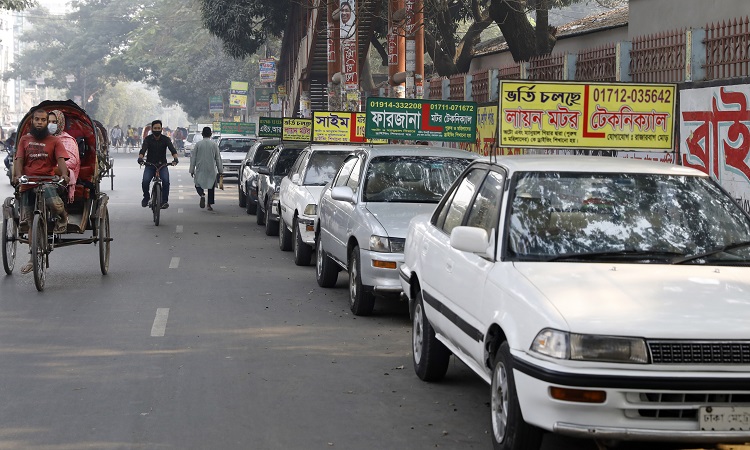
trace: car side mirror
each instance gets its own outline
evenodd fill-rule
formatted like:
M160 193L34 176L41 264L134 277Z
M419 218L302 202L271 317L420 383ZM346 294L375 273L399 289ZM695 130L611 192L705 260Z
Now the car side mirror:
M297 173L293 174L292 174L290 178L291 182L295 184L298 184L300 180L300 178L299 174L295 174Z
M267 166L260 166L257 171L258 171L259 174L268 175L270 176L272 174Z
M356 197L353 191L350 187L346 186L340 186L334 187L331 191L331 195L332 199L340 201L345 201L351 203L356 203Z
M450 237L450 245L457 250L467 252L474 253L482 255L486 255L489 247L489 237L487 231L481 228L465 226L457 226L452 231Z
M248 167L252 166L252 162L253 161L249 160L245 162L245 166L249 166Z

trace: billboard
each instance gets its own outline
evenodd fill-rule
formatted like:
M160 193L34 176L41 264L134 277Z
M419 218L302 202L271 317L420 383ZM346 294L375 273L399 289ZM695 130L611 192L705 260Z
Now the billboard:
M259 60L259 67L260 83L275 83L277 74L276 63L275 59L271 58L265 58Z
M259 117L259 128L258 135L259 137L278 138L282 138L282 128L283 122L282 118Z
M240 82L232 81L230 86L229 107L232 108L239 108L243 109L247 107L248 82Z
M282 139L290 141L301 141L308 142L311 140L312 128L312 119L294 118L283 118L282 129Z
M315 111L313 114L313 126L312 141L323 143L362 143L366 142L371 143L387 143L386 139L370 140L365 139L365 134L366 114L353 112L339 112Z
M672 151L674 146L676 84L600 83L512 81L502 81L500 88L500 146L522 148L570 148L628 150L651 150Z
M477 127L477 103L471 102L401 99L393 98L368 98L366 113L366 138L372 139L424 140L431 141L462 142L475 142Z

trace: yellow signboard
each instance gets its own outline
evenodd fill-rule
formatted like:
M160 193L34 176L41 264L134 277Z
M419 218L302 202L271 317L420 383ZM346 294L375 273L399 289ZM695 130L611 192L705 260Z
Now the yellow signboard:
M345 112L313 111L313 131L312 138L313 142L330 143L387 143L388 141L384 139L370 140L365 139L366 113Z
M673 135L675 119L675 100L676 86L672 84L590 83L560 83L525 81L502 81L500 91L500 146L520 148L566 148L665 151L674 150Z
M312 125L313 121L310 119L288 118L283 118L282 129L282 140L293 141L299 141L308 142L311 140L312 132Z
M498 107L495 103L494 105L477 105L477 124L476 141L472 143L460 143L458 147L485 156L490 155L493 148L496 148L498 129Z
M241 82L231 81L230 87L229 104L230 108L247 108L247 95L248 87L249 83L245 82Z

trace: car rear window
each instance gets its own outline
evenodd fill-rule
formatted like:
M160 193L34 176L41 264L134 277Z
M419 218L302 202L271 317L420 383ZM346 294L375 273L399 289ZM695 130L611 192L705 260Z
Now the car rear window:
M246 153L254 143L254 141L249 139L230 139L221 139L219 143L219 148L221 152L229 152Z
M332 180L342 163L349 153L340 151L336 152L324 151L316 151L311 155L306 172L303 184L314 186L323 186Z
M261 145L256 151L253 162L253 165L266 165L271 155L277 144L270 144L266 145Z
M371 202L433 203L438 203L446 191L468 165L471 161L467 159L457 158L419 156L385 156L373 158L369 165L364 183L364 201Z

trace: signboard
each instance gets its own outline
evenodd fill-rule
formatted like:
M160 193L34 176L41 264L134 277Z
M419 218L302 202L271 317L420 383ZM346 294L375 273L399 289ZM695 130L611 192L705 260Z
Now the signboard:
M289 141L301 141L308 142L311 140L312 130L312 119L294 118L283 118L282 129L282 139Z
M680 90L680 135L679 150L682 165L694 168L708 174L735 198L745 211L750 212L750 162L747 157L750 152L750 84L745 84Z
M493 148L497 148L498 128L498 105L494 103L490 104L482 104L477 106L477 132L476 141L472 143L463 143L458 146L463 149L485 156L489 156L492 152Z
M502 81L500 89L500 108L501 112L500 131L500 145L504 147L656 150L671 151L674 146L673 140L676 86L672 84L579 83L571 82L562 83L519 81Z
M276 79L277 72L276 67L276 63L275 59L271 58L259 59L259 67L260 83L275 83Z
M269 112L271 109L271 98L275 91L275 89L273 88L255 87L255 107L256 111L261 112Z
M232 134L255 135L256 133L256 123L234 122L220 122L220 129L222 134Z
M358 90L359 86L358 77L358 50L357 21L356 13L357 9L357 5L356 0L339 0L339 11L341 48L343 84L346 91L354 90Z
M283 122L282 118L259 117L258 137L278 138L282 138L282 128Z
M379 98L368 98L366 113L366 138L373 139L424 140L429 141L464 142L475 142L476 138L477 112L477 104L473 102L443 101Z
M222 113L224 110L223 98L220 96L210 96L209 99L209 113L213 114L216 113Z
M365 132L366 116L364 113L315 111L313 114L313 126L312 141L323 143L362 143L366 142L375 143L388 143L386 139L370 140L365 140Z
M232 81L230 86L229 107L232 108L243 108L243 109L247 107L248 82L240 82Z

